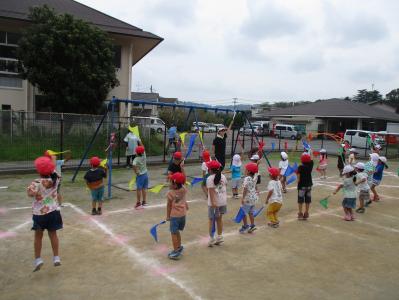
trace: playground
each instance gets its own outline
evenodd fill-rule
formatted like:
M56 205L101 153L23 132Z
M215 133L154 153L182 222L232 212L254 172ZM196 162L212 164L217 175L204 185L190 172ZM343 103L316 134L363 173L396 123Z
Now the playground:
M398 291L399 211L397 203L398 177L395 171L399 166L397 161L389 161L389 168L380 187L381 202L372 204L364 214L357 214L354 222L342 221L341 193L331 197L327 210L318 201L329 195L340 181L335 164L335 158L331 157L326 179L320 180L317 171L313 172L314 185L312 193L313 201L308 221L297 221L296 183L289 185L280 214L281 225L277 229L268 227L263 213L256 218L257 230L251 234L238 234L239 225L232 221L240 206L240 200L228 198L227 213L224 218L225 243L211 248L207 247L207 205L199 183L189 187L189 208L186 227L181 236L185 251L180 261L168 260L167 255L171 248L169 224L158 226L158 244L149 233L151 226L166 218L166 188L157 193L149 193L148 206L134 210L135 192L113 188L113 198L104 203L103 216L90 216L90 195L84 184L83 172L79 173L74 183L69 180L74 173L65 171L62 187L65 202L61 210L65 228L59 232L62 267L54 267L51 260L52 254L48 238L43 238L43 253L44 265L39 272L32 273L32 254L33 233L29 230L32 224L31 204L26 195L26 188L37 174L0 176L1 197L0 220L0 287L2 299L192 299L235 299L239 296L251 299L397 299ZM149 166L150 186L165 182L165 165ZM113 169L113 184L126 185L132 175L132 170ZM260 167L262 177L260 206L264 201L267 182L267 163L263 159ZM197 178L200 174L200 163L186 164L186 174ZM270 163L275 166L279 163L276 157L270 156Z

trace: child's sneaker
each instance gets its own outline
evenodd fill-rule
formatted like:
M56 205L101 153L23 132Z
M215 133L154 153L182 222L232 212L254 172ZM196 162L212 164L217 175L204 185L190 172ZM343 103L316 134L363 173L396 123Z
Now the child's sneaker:
M355 210L357 211L355 212L360 213L364 213L365 212L365 208L362 207Z
M169 253L168 256L169 258L173 260L177 260L180 259L181 255L181 253L177 251L173 251Z
M54 266L61 266L61 261L59 256L54 256L53 258L53 262Z
M139 202L137 202L135 206L135 208L137 208L141 206L141 203Z
M244 233L248 231L249 227L249 225L241 225L243 226L239 229L239 233L243 234Z
M93 207L91 214L92 215L96 215L97 213L96 209L94 208Z
M142 204L142 206L147 206L148 205L146 201L143 201Z
M219 245L223 243L224 241L224 239L222 235L218 236L217 235L216 242L213 244L218 245Z
M307 220L309 217L309 213L307 212L306 211L303 215L303 220Z
M298 220L303 220L303 218L304 216L302 212L299 212L298 215Z
M213 247L213 246L215 243L215 239L212 237L210 237L208 243L208 247Z
M34 263L35 267L33 271L34 272L39 271L43 265L44 264L43 260L39 257L40 258L36 258Z
M354 221L355 219L354 215L352 214L350 214L351 221Z
M179 248L178 246L177 252L182 253L184 249L184 247L182 244Z
M372 202L372 200L370 200L366 202L365 207L368 207Z
M279 227L279 223L274 223L270 226L273 228L278 228Z
M100 215L102 215L102 209L100 208L97 209L97 214Z
M350 215L348 214L347 213L343 219L343 220L347 221L351 221L352 219Z
M251 224L253 225L250 225L248 232L248 233L252 233L253 232L257 229L255 225L256 224Z

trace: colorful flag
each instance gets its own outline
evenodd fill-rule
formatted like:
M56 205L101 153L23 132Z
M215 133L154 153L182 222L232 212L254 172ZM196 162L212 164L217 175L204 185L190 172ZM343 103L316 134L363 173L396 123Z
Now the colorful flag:
M245 215L245 213L242 207L241 206L236 216L233 220L234 222L239 223L242 221Z
M293 163L295 164L292 166L289 165L287 168L286 173L285 171L284 176L288 177L289 176L294 173L298 170L298 167L297 163Z
M45 151L49 154L47 155L54 156L68 152L70 152L70 150L60 151L62 152L56 152L51 150L47 150Z
M185 138L187 134L187 132L182 132L184 133L180 133L179 136L181 140L181 142L184 148L185 144Z
M191 135L189 145L185 158L186 159L190 156L194 146L196 137L196 134L192 134L194 135Z
M284 143L284 148L286 152L288 149L288 143L286 140Z
M132 126L129 125L128 130L129 128L130 133L131 132L141 140L139 131L139 127L137 126L132 127Z
M105 159L100 162L100 167L105 168L107 168L108 159Z
M202 131L199 131L199 135L202 146L203 144L204 146L203 135Z
M203 178L201 177L196 177L192 180L191 185L193 186L198 183L201 182L202 182Z
M258 210L253 213L253 217L255 218L262 212L265 207L266 206L262 206L262 207L258 209Z
M151 227L150 232L150 233L156 242L158 242L157 229L158 226L166 223L166 221L161 221L160 223L156 224L155 225Z
M325 197L327 198L324 198L319 201L322 206L326 209L328 208L328 201L329 197Z
M165 184L159 184L155 186L148 190L149 192L158 193L167 185Z
M275 149L275 143L273 142L271 143L272 151L276 150Z
M306 150L312 149L311 148L311 146L304 140L302 140L303 146Z
M297 180L297 176L295 174L293 175L289 178L288 177L287 184L288 185L296 181Z
M134 190L134 186L136 182L136 175L134 174L128 184L129 189L130 191Z

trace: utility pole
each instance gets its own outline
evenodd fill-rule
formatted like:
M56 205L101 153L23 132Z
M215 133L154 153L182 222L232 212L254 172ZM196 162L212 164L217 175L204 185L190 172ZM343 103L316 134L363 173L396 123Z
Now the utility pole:
M235 111L236 110L236 106L238 98L233 98L233 110Z

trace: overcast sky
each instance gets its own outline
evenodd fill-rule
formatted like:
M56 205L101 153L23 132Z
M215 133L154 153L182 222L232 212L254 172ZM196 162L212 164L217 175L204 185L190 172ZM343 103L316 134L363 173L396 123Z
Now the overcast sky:
M213 104L231 103L233 97L238 97L240 103L261 102L312 100L339 97L352 96L360 89L371 89L372 84L384 95L394 88L399 88L399 1L395 0L205 0L78 0L85 4L166 39L133 68L133 90L148 91L150 85L163 96Z

